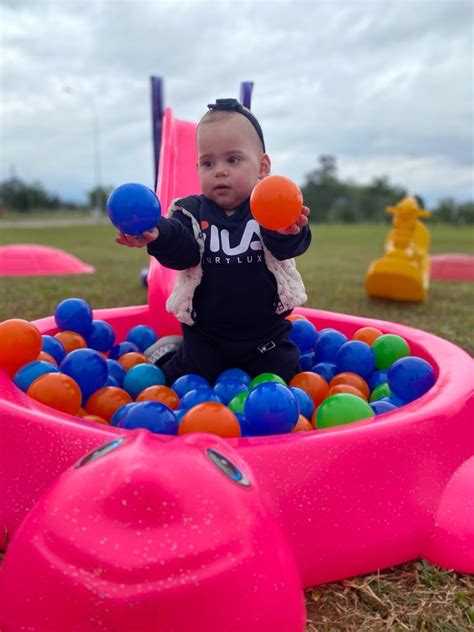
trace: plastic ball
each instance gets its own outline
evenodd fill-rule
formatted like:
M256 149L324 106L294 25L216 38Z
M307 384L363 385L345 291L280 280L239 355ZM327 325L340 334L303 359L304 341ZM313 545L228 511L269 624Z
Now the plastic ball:
M53 356L43 351L41 351L35 360L48 362L57 368L58 364Z
M123 233L133 235L139 235L149 230L158 225L161 217L161 205L155 193L148 187L138 183L127 183L118 187L111 193L106 206L108 216L113 225Z
M307 371L311 370L314 365L315 357L315 356L314 352L308 352L310 353L301 354L299 360L301 371Z
M369 404L372 409L376 415L378 415L393 411L393 410L397 410L397 406L387 401L378 400Z
M144 325L138 325L131 328L128 332L126 336L126 340L133 343L138 347L141 352L143 352L158 340L158 337L156 333L151 327Z
M362 327L355 332L352 337L353 340L357 340L362 341L372 346L373 341L384 333L382 331L374 327Z
M91 306L85 300L78 298L70 298L64 300L57 305L54 315L54 319L58 328L63 331L73 331L84 336L91 328L93 317Z
M302 314L296 313L292 313L287 316L286 317L287 320L292 321L298 320L301 319L305 320L309 320L307 317Z
M320 374L327 382L330 382L333 377L337 374L338 370L336 364L328 362L318 362L311 367L312 372Z
M132 402L131 396L122 388L111 386L107 386L96 390L89 398L86 403L85 408L88 414L92 414L97 415L109 421L110 421L115 412L124 405Z
M210 390L210 385L206 379L196 374L186 374L176 379L171 385L171 387L178 395L181 398L189 391L194 389L200 386L207 386Z
M303 202L303 197L300 189L293 181L286 177L277 175L272 175L266 177L259 181L252 191L250 199L250 209L253 216L260 225L270 230L277 230L286 228L293 224L301 213Z
M394 395L389 395L391 396L384 397L376 401L388 402L398 408L404 405L405 405L406 402L404 402Z
M116 360L108 358L106 360L108 372L110 376L111 376L117 381L119 386L122 386L124 378L126 374L126 371L122 365Z
M404 338L395 334L384 334L373 341L372 348L375 354L377 370L388 370L395 361L403 357L409 356L411 353L410 347Z
M319 429L331 427L350 423L375 416L375 413L367 402L355 395L347 393L340 393L328 397L318 408L316 414L315 427Z
M228 404L228 408L235 413L243 414L244 410L245 401L250 391L243 391L235 396Z
M310 351L313 352L314 346L316 342L318 335L316 327L309 320L300 319L293 321L291 329L287 337L296 344L302 354L307 353Z
M368 399L370 394L369 386L365 380L359 375L355 373L349 372L341 372L332 378L329 384L330 388L337 385L342 384L350 385L356 388L364 394L366 399Z
M139 365L146 364L150 364L150 366L153 366L145 355L139 352L132 351L122 354L118 359L118 361L124 369L128 372L133 368Z
M309 431L313 430L313 427L311 423L306 417L301 414L299 416L296 424L292 430L292 432L302 432Z
M238 393L242 392L246 392L248 389L248 385L240 379L236 378L228 377L217 381L214 387L214 391L222 402L227 405Z
M143 287L147 288L148 286L148 278L149 268L147 267L144 268L143 267L140 273L140 280Z
M118 427L128 429L144 428L159 434L176 435L178 430L178 423L173 411L164 404L156 401L142 401L129 408L122 416L117 424Z
M21 366L36 359L42 348L42 339L41 334L35 325L23 319L10 319L0 323L0 369L4 369L11 378Z
M124 378L122 386L131 396L134 400L145 388L155 385L165 385L166 379L162 369L153 364L147 363L149 364L138 364L129 369ZM124 356L120 359L122 360L127 356Z
M187 410L178 408L179 409L174 410L174 413L177 421L179 425L184 415L188 412Z
M390 397L393 394L387 382L377 385L376 387L372 392L370 396L370 403L386 397Z
M341 383L330 387L328 395L329 396L341 393L349 393L359 397L366 401L368 400L368 396L360 390L354 386L349 384L345 384Z
M88 347L101 352L108 352L113 347L115 340L115 332L110 324L101 320L93 320L90 329L84 336Z
M363 377L370 375L375 368L375 355L371 346L364 342L351 340L345 343L340 347L336 355L336 364L340 372L350 372L355 373Z
M81 406L82 395L79 386L74 379L67 375L60 372L54 372L42 375L33 382L27 390L27 394L34 399L42 403L55 409L72 415L76 415Z
M66 355L66 350L62 342L58 339L50 335L44 334L42 337L42 350L47 353L51 355L56 361L58 365L59 365Z
M103 386L108 376L108 370L106 360L96 351L92 349L77 349L68 354L60 364L60 368L61 372L68 375L73 378L80 388L85 402L92 393Z
M300 413L297 398L290 388L275 382L266 382L259 385L249 392L244 405L244 415L249 427L254 435L271 435L291 432L297 421Z
M110 419L110 425L114 426L118 426L120 420L126 413L129 409L137 404L137 402L128 401L128 403L124 403L118 408L114 411Z
M210 388L206 386L198 386L198 387L188 392L183 395L180 401L180 408L187 410L201 403L208 402L215 402L222 403L218 395Z
M48 362L42 361L32 361L22 366L15 374L13 378L14 384L23 391L26 392L33 381L42 375L49 373L58 372L58 368Z
M320 330L315 346L315 356L317 362L328 362L335 363L335 358L340 347L348 341L347 336L336 330L331 328Z
M234 412L235 415L238 420L240 426L241 434L242 437L248 437L252 436L252 433L250 428L247 423L245 416L243 412Z
M300 413L307 419L311 419L315 409L314 403L310 395L305 391L301 388L294 386L290 386L290 389L296 397L299 407Z
M82 419L96 423L105 424L103 425L108 425L108 421L99 416L95 415L90 415L88 414L84 416L83 415Z
M230 378L236 378L248 385L251 381L251 378L249 374L243 370L239 368L232 368L225 370L216 378L216 383L223 379Z
M179 407L180 399L174 390L164 385L153 385L146 388L138 394L135 401L158 401L166 405L171 409L175 411Z
M133 343L128 341L124 341L114 345L111 349L109 353L109 358L117 360L123 355L130 352L135 352L139 353L140 349Z
M107 376L106 381L105 381L103 386L105 387L107 386L111 386L120 387L121 386L117 380L112 376L111 377L110 372Z
M404 402L410 402L422 396L434 385L436 378L433 368L426 360L418 357L409 356L400 359L393 363L389 371L387 380L391 391L397 397Z
M269 372L265 372L260 374L253 378L249 385L249 391L255 388L259 385L264 383L271 382L277 383L286 386L286 382L279 376L273 373Z
M315 406L317 406L327 397L329 390L329 386L325 379L319 374L311 372L300 372L294 376L290 382L290 386L295 386L300 388L309 394L312 399Z
M83 336L77 332L71 331L60 331L54 335L54 338L62 344L66 354L78 349L84 348L83 349L87 348L87 344Z
M240 425L234 413L223 404L216 402L203 402L188 410L183 416L179 425L178 434L181 435L193 432L208 432L219 436L228 438L241 436Z
M379 384L387 382L388 371L374 370L366 379L367 383L369 387L370 391L373 391Z

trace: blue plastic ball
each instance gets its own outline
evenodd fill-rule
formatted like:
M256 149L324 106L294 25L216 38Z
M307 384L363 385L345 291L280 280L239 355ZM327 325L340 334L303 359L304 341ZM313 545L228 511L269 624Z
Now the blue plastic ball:
M252 436L252 433L250 428L245 417L244 413L242 413L234 412L234 413L237 418L238 419L241 430L241 436L243 437L247 437Z
M148 278L149 268L147 267L144 268L143 267L140 273L140 278L142 286L146 288L148 287Z
M134 235L139 235L149 230L158 225L161 217L161 208L160 203L155 193L148 187L138 183L128 183L120 186L115 189L110 196L107 202L107 211L110 221L123 233Z
M301 414L309 420L311 420L315 407L313 400L307 392L302 389L298 387L290 386L290 390L294 393L298 401L299 409Z
M131 402L121 406L121 407L116 410L110 420L110 425L114 426L118 426L122 417L124 417L128 410L138 404L137 402Z
M313 350L318 336L317 328L309 320L301 319L292 321L292 327L287 337L294 342L299 348L301 353L303 354Z
M210 390L210 385L206 379L196 374L187 374L178 378L172 383L171 387L177 394L181 398L189 391L194 389L200 386L207 386Z
M255 387L246 398L244 406L244 414L248 427L253 435L271 435L291 432L299 417L299 407L297 398L290 388L275 382L264 382Z
M133 343L143 352L158 340L158 337L155 331L150 327L146 325L138 325L131 328L128 332L126 336L126 340Z
M209 386L201 385L184 394L181 398L179 406L182 409L188 410L197 405L204 402L214 402L223 403L217 394Z
M315 354L314 351L312 351L300 355L299 361L301 369L301 371L309 371L313 367L315 358Z
M384 397L376 401L388 402L398 408L404 405L406 403L394 395L393 395L391 396Z
M112 386L117 387L121 387L118 381L109 373L107 376L106 380L104 383L103 387Z
M251 377L248 373L243 370L239 368L231 368L226 370L219 374L218 378L216 379L216 383L223 379L228 378L226 377L236 378L248 385L251 381Z
M126 371L122 365L116 360L108 358L106 361L108 370L108 374L114 378L118 383L121 388L126 374Z
M181 420L186 413L187 411L187 409L183 409L179 408L179 409L173 411L175 416L178 423L178 426L181 421Z
M90 306L85 300L78 298L70 298L64 300L57 305L54 316L57 327L62 331L73 331L83 336L87 334L91 327L93 318L92 310Z
M218 396L221 401L226 405L238 394L241 392L247 391L249 385L237 378L227 377L228 378L223 378L216 382L214 387L214 391Z
M387 382L387 378L388 372L381 370L374 370L366 379L368 385L371 392L380 384Z
M348 340L347 336L336 330L331 328L327 328L320 331L315 346L315 358L317 362L329 362L334 363L339 348Z
M122 388L128 392L133 399L134 399L146 388L153 385L166 385L166 378L161 368L149 363L144 363L142 364L138 364L129 369L123 380Z
M59 369L49 362L45 361L31 361L20 368L15 374L13 378L14 384L23 391L26 392L31 384L39 377L48 373L55 373L59 372Z
M311 371L320 375L329 383L334 376L338 373L338 369L335 363L327 362L319 362L312 366Z
M369 404L372 409L375 413L377 415L383 414L397 409L398 407L388 401L376 400L378 401L373 402Z
M176 435L178 430L178 423L176 417L171 409L163 403L154 401L145 401L136 403L133 407L128 408L121 417L116 425L121 428L129 429L144 428L159 434Z
M116 360L126 353L133 352L140 352L138 346L131 342L123 341L113 346L109 352L109 358Z
M90 329L85 336L85 339L88 347L101 352L108 352L113 347L115 340L115 332L110 324L101 320L93 320Z
M56 361L59 365L62 361L66 355L66 351L61 341L57 339L50 335L45 334L41 336L43 341L42 346L42 350L47 353L51 355Z
M421 358L413 356L408 356L395 361L389 370L387 380L391 390L395 396L406 403L410 402L420 397L424 394L434 385L436 378L433 368L427 361Z
M376 362L375 355L373 350L370 345L362 341L352 340L343 344L339 349L336 356L336 362L339 372L350 372L355 373L364 378L368 376L374 371Z
M59 367L61 372L66 374L73 378L79 386L81 390L83 398L83 402L87 401L91 394L103 386L108 376L108 370L106 360L97 351L90 349L76 349L67 354Z

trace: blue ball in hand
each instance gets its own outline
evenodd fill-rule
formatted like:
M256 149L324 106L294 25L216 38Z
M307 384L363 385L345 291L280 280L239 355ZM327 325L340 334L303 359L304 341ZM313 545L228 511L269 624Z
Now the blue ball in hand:
M134 235L139 235L157 226L161 217L161 208L160 203L155 193L149 188L141 184L135 183L128 183L120 186L115 189L110 196L107 202L107 211L109 218L115 227L123 233Z

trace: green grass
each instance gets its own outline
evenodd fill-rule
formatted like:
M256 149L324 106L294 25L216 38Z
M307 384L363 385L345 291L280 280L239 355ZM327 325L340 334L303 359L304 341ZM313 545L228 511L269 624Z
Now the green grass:
M420 304L397 303L369 298L364 290L364 279L370 261L383 255L383 245L388 229L387 225L313 225L313 241L310 251L298 260L298 266L304 278L311 307L398 322L434 333L453 342L474 355L473 327L474 323L474 283L432 281L427 302ZM469 629L474 622L474 578L445 571L419 561L366 576L322 586L306 591L308 614L307 632L402 630L424 630L438 632L455 632ZM88 300L94 309L147 303L146 291L140 283L140 271L148 263L146 251L117 246L114 242L115 230L107 224L80 226L36 228L3 228L0 221L0 245L15 243L35 243L61 248L95 266L96 274L67 276L0 278L0 321L10 318L35 319L53 314L57 303L66 298L74 296ZM429 227L432 237L431 253L456 252L474 254L474 229L438 225Z

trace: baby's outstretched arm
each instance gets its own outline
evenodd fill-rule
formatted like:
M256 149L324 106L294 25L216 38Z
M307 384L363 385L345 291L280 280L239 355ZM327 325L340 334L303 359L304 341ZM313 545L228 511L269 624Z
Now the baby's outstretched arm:
M115 240L116 243L129 247L141 248L154 241L158 238L159 234L159 230L156 226L150 230L145 232L141 235L138 236L121 233Z
M296 235L300 233L302 227L308 224L308 218L310 213L310 209L304 205L299 216L294 223L287 227L276 231L280 234L287 235Z

